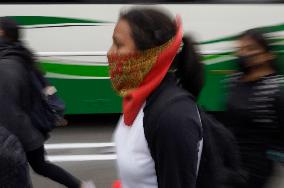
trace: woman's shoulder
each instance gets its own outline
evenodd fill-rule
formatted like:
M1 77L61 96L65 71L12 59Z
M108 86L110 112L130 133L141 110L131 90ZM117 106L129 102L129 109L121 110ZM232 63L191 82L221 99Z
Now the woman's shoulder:
M193 126L198 126L200 120L199 119L197 108L197 105L193 96L189 93L181 88L177 87L172 87L171 90L164 90L165 93L160 94L158 98L152 104L147 107L147 110L144 110L144 119L145 125L143 126L147 129L155 130L162 129L165 131L180 131L175 129L180 126L181 130L184 128L189 129Z
M276 84L280 86L284 84L284 76L280 74L274 74L266 76L263 78L263 83L268 84Z
M173 122L174 125L176 123L174 122L191 121L196 121L198 120L198 116L197 105L194 100L191 97L187 96L189 97L183 96L185 97L176 98L176 99L171 101L171 103L166 106L160 114L160 123L164 122L165 123ZM175 121L170 121L173 119Z

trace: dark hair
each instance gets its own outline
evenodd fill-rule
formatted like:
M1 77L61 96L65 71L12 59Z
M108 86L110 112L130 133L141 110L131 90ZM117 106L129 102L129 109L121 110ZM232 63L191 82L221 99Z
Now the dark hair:
M16 21L9 17L0 17L0 27L4 32L4 36L11 41L14 42L18 41L20 37L20 30L19 26Z
M193 38L188 35L187 35L183 37L183 46L181 52L177 54L177 55L174 60L173 65L177 69L176 74L178 78L181 78L179 83L183 86L182 87L189 91L196 97L198 97L203 87L204 83L204 65L201 61L201 56L198 52L197 48L197 44L193 39Z
M144 50L158 46L159 46L171 39L175 35L176 31L176 25L174 20L170 19L165 12L156 9L150 8L134 8L127 11L120 12L120 19L126 20L130 26L132 31L132 36L134 40L136 46L138 50Z
M8 41L9 43L12 42L12 46L10 46L11 48L9 51L10 54L13 51L18 52L16 53L21 52L17 55L19 55L24 59L23 63L29 67L27 68L31 68L38 72L39 74L41 73L42 75L42 71L40 69L32 52L27 48L25 46L20 39L20 28L17 22L13 19L9 17L0 17L0 30L1 28L4 32L4 39Z
M176 24L175 20L171 19L169 15L166 12L159 9L149 8L144 7L142 8L133 8L127 11L122 11L120 14L120 19L126 20L130 26L132 31L132 37L136 46L138 50L144 50L159 46L169 41L173 37L174 37L177 31ZM176 75L180 81L182 87L192 93L196 97L198 96L203 86L203 65L200 60L201 59L195 48L195 44L192 39L188 36L183 37L183 46L180 52L176 56L173 63L172 67L177 68Z
M266 37L265 37L263 32L259 29L255 28L256 29L250 29L240 34L238 38L248 37L255 41L258 45L262 47L265 52L270 52L271 50L269 42Z
M250 29L245 31L238 36L239 39L246 37L250 38L251 39L256 42L259 46L261 46L264 51L264 52L269 53L273 53L271 47L271 45L268 38L264 36L266 35L265 34L261 29L257 28L253 28L255 29ZM274 59L269 62L272 68L277 72L278 72L279 68L277 64L275 59Z

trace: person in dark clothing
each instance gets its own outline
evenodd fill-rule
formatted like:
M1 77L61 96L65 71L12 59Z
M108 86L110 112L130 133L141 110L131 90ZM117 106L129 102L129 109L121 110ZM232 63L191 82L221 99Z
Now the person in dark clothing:
M111 80L114 90L123 97L123 115L120 120L114 135L116 145L118 170L123 188L195 188L202 146L202 130L197 108L195 101L202 86L202 81L196 79L202 79L203 66L200 62L200 58L188 36L183 37L181 21L179 15L175 20L161 10L144 7L142 8L133 8L121 13L113 34L113 43L108 53ZM167 102L169 96L175 92L180 96ZM196 81L201 84L196 85Z
M277 67L275 60L275 55L271 52L269 44L263 34L258 29L253 29L245 32L239 37L238 42L239 48L237 52L238 57L239 72L235 74L230 78L229 89L229 95L227 105L227 118L228 122L226 123L235 135L239 145L242 159L243 167L247 172L247 188L260 188L264 187L272 173L273 165L272 161L267 157L267 152L272 151L283 152L283 146L284 142L283 138L284 132L283 133L284 120L283 116L284 112L284 95L283 88L284 80L282 75L278 74Z
M26 188L32 188L29 172L28 161L27 163L26 155L21 144L18 139L5 128L2 126L0 126L0 165L1 169L0 174L0 188L19 188L17 187Z
M34 100L40 100L41 95L34 93L33 86L30 78L29 71L33 71L40 73L34 60L31 52L26 48L25 48L20 40L20 32L19 27L15 21L7 17L2 17L0 20L0 98L0 124L17 137L23 146L25 152L29 163L35 172L49 178L70 188L88 187L88 184L82 182L61 168L44 160L45 153L44 148L44 143L47 138L47 133L41 132L32 122L30 113L33 107Z

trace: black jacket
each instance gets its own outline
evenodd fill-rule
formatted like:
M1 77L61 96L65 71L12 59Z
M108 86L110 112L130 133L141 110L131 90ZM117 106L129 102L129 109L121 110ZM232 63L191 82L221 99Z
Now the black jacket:
M30 113L33 104L34 96L31 87L31 81L28 74L27 67L28 69L27 63L32 57L31 53L19 43L10 43L1 39L0 42L0 107L0 121L1 125L5 127L12 133L17 136L26 151L30 151L38 148L43 145L45 139L45 135L40 132L32 125L29 113Z
M30 188L32 187L30 178L28 165L25 153L23 150L22 146L17 138L3 127L0 127L0 168L1 166L0 175L0 188L14 188L18 187L25 188Z
M255 81L247 82L241 82L240 80L241 74L235 74L230 79L230 90L228 98L226 118L227 120L227 126L231 129L235 136L239 145L243 169L247 171L250 177L257 177L264 180L272 173L273 165L267 153L271 151L284 152L284 141L283 137L284 133L284 120L283 116L284 110L284 96L283 89L284 79L282 75L274 74L264 76Z
M190 94L186 91L178 87L174 76L169 73L165 78L157 89L148 97L144 111L144 117L143 121L145 136L153 159L155 163L155 167L158 185L159 188L196 188L198 152L198 144L202 137L202 132L195 102L193 98L189 97ZM172 96L173 93L178 93L179 95L172 100L167 96Z
M168 74L157 89L148 97L144 111L144 115L143 122L145 135L151 155L155 163L155 167L158 185L159 188L194 188L201 187L207 188L211 187L222 188L242 187L245 180L240 168L238 150L233 135L218 122L200 110L198 115L197 105L193 96L187 91L178 86L174 75ZM199 149L199 142L203 137L203 146L201 156L199 169L197 174L198 153Z
M274 74L268 75L263 77L258 80L249 82L240 82L240 75L237 74L232 76L230 83L230 89L227 106L228 110L227 115L228 120L227 124L232 130L239 142L242 143L249 144L249 147L258 151L266 151L272 149L281 150L283 153L284 138L283 140L284 120L283 116L284 110L284 92L283 88L284 84L284 78L282 75ZM245 145L245 148L241 147L241 149L247 149Z

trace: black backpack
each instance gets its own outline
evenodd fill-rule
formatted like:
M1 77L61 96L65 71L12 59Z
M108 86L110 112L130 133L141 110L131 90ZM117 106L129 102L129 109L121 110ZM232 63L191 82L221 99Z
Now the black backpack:
M48 84L47 79L43 76L41 72L31 65L39 62L35 62L31 63L27 61L35 61L32 59L16 52L9 54L12 58L23 64L27 72L28 80L30 81L30 85L32 96L32 107L30 113L30 115L33 126L45 134L51 131L57 126L65 125L67 123L64 117L65 103L55 94L50 95L46 96L43 92L43 90Z
M197 181L197 188L239 188L243 187L246 181L245 174L241 169L240 157L237 144L233 134L212 116L206 113L201 109L199 107L200 120L201 118L203 133L203 147L199 169Z
M30 79L31 81L31 85L34 97L32 110L31 113L31 118L33 122L33 126L34 124L40 131L45 132L43 133L49 132L55 128L56 126L60 126L61 124L64 120L64 111L65 107L64 103L55 93L51 95L47 95L47 96L43 93L43 89L48 85L46 85L47 81L39 72L36 72L36 70L30 69L29 72Z

